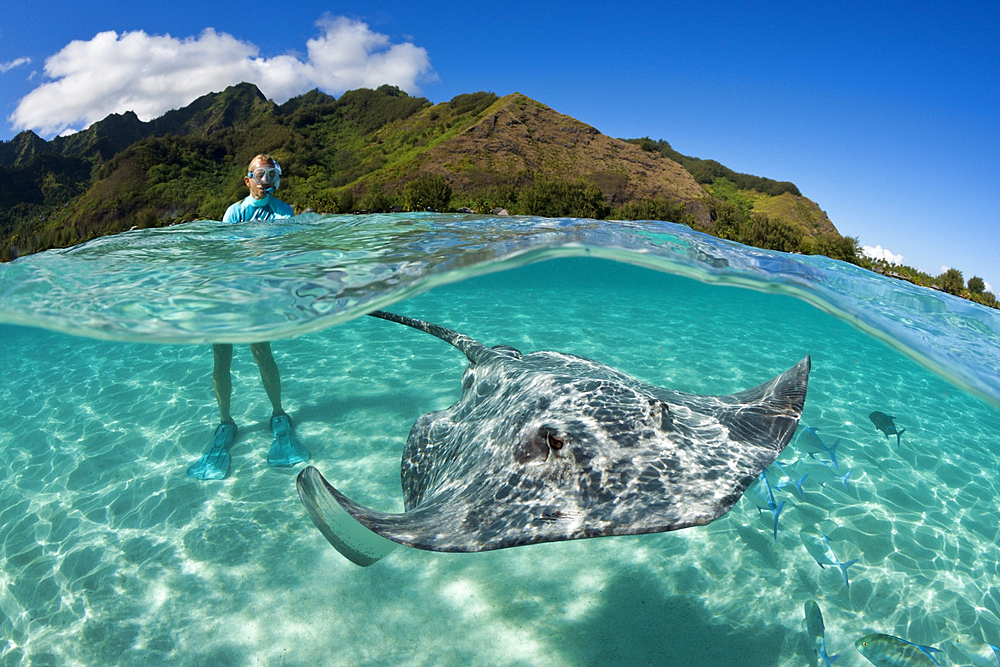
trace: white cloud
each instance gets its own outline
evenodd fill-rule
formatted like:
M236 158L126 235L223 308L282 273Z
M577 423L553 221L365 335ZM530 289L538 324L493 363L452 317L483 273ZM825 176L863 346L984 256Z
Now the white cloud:
M0 63L0 74L5 73L15 68L32 63L31 62L31 58L27 57L22 57L11 61Z
M394 45L388 36L373 32L367 24L342 17L325 17L316 23L322 31L319 37L307 41L306 60L288 54L263 59L257 46L209 28L196 37L181 39L136 31L119 34L113 31L103 32L88 41L74 41L45 60L44 72L49 79L22 98L8 119L15 130L32 129L43 135L52 135L87 126L113 113L134 111L142 121L154 118L171 109L183 107L201 95L245 81L255 83L267 97L278 103L317 87L333 95L359 87L374 88L385 83L395 85L410 93L419 93L418 81L435 78L427 51L408 42Z
M868 246L863 246L862 250L865 255L873 259L881 259L893 264L901 265L903 261L903 256L892 253L889 249L884 249L879 245L874 247Z

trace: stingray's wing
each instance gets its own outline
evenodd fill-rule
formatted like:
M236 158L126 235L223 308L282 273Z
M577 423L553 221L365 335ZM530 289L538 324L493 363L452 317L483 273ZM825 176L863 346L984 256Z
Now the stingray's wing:
M378 561L398 546L396 542L391 541L369 530L352 517L344 507L345 502L352 504L326 481L315 467L309 465L298 475L297 488L302 502L314 524L332 545L349 560L360 566L368 566Z
M508 531L516 517L530 517L538 508L506 507L485 500L495 494L495 485L487 483L475 485L465 489L452 485L414 508L402 513L386 513L361 506L348 498L329 483L315 467L308 466L297 477L297 486L300 498L313 522L331 544L347 558L358 565L367 566L377 562L400 544L412 548L443 552L473 552L502 548L541 541L554 541L572 539L572 534L558 532L543 539L531 539L532 531L527 527L527 538L520 532L510 538Z

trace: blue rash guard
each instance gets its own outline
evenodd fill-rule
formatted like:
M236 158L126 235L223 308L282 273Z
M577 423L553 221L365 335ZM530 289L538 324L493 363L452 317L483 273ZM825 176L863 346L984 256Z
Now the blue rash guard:
M229 206L223 218L222 222L233 223L246 222L256 220L268 220L294 217L293 208L286 203L272 196L268 196L258 201L249 195L244 199Z

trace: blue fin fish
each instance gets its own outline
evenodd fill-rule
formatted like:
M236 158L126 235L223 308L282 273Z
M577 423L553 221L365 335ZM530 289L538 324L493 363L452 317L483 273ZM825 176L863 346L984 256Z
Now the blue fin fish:
M835 566L841 570L845 583L849 588L848 568L857 563L857 558L844 563L838 559L831 545L828 537L813 527L805 527L800 532L800 538L805 548L822 568L828 565Z
M803 484L805 479L809 477L809 472L802 475L798 480L794 480L777 461L772 465L778 468L782 475L774 487L779 490L790 483L792 484L800 498L804 498Z
M804 609L806 629L813 646L814 652L813 666L817 667L816 658L821 658L824 662L824 667L830 667L840 656L838 655L828 656L825 641L825 630L821 612L817 603L811 599L805 603Z
M860 653L877 667L942 667L932 653L941 653L941 650L933 647L918 645L890 635L876 633L867 635L857 640L855 644Z
M951 640L952 645L967 659L976 667L1000 667L1000 648L978 639L968 634L963 634L957 636Z
M758 477L755 483L753 493L749 495L757 507L759 513L769 511L773 517L773 532L775 543L777 540L777 534L780 514L785 505L784 500L779 504L775 501L772 488L764 472L762 472Z
M810 427L802 427L798 432L798 441L807 451L811 455L815 453L820 453L828 456L834 469L838 469L839 467L836 455L837 448L840 442L840 437L832 445L828 445L822 441L816 430Z
M890 416L878 411L871 412L869 417L877 429L885 434L887 438L892 435L896 435L897 439L897 447L900 447L900 436L907 430L904 428L898 431L894 421L894 417Z
M802 465L808 467L812 479L817 482L821 486L825 486L827 482L835 480L839 481L844 485L845 489L849 488L847 483L854 475L854 469L849 469L845 474L834 468L830 461L813 458L806 458L802 460Z

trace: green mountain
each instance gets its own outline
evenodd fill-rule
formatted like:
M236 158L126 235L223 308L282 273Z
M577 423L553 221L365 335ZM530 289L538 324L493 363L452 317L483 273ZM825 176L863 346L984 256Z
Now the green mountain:
M267 100L254 85L245 83L202 97L186 107L145 123L130 112L112 115L76 134L47 141L28 131L0 145L0 192L10 204L0 214L0 258L7 259L46 248L61 247L130 228L160 226L201 218L219 219L229 204L247 195L242 180L246 164L259 152L273 153L283 168L281 198L301 211L337 212L466 208L485 213L502 206L512 213L621 219L666 219L747 243L786 250L856 255L857 240L842 238L824 213L792 184L732 172L717 163L679 155L664 141L614 139L585 124L517 93L503 97L484 92L461 95L436 105L390 86L346 92L338 99L315 90L279 105Z
M81 132L53 139L48 143L30 131L22 132L9 142L0 142L0 165L7 167L24 167L37 155L54 154L70 157L99 157L106 160L138 141L152 136L206 134L226 128L244 128L257 116L273 112L274 107L253 84L243 83L226 89L223 93L211 93L199 98L183 109L169 111L161 117L144 123L131 111L121 114L112 114Z

